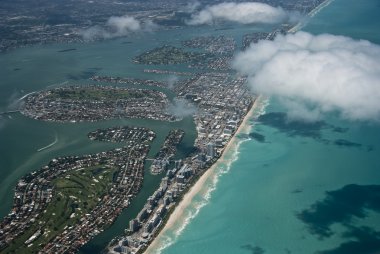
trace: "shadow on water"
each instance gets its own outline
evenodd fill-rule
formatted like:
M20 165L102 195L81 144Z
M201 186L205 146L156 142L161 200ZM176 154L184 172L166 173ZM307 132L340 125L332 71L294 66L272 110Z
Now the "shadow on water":
M368 227L350 227L349 230L342 235L345 238L350 239L354 239L356 240L351 240L343 243L339 246L333 249L318 252L320 254L359 254L357 253L364 254L373 254L380 253L380 232L372 229Z
M265 143L265 139L266 140L264 135L261 134L256 132L251 132L249 135L249 137L261 143Z
M362 147L362 144L357 143L342 139L337 139L339 140L335 140L334 143L335 145L345 147L354 147L358 148Z
M310 232L322 238L329 237L334 234L331 229L332 224L339 223L345 225L349 225L354 217L359 218L363 218L367 217L366 210L371 210L376 212L380 212L380 185L367 185L367 186L351 184L345 186L341 189L333 191L326 192L326 197L322 200L315 203L308 209L304 210L296 215L300 220L307 224Z
M286 133L287 135L292 137L296 136L309 137L317 140L321 140L322 136L321 131L330 127L323 121L310 122L292 121L288 120L286 113L280 112L269 112L271 113L264 114L259 117L258 121L265 125L275 128L280 131Z
M349 129L335 126L327 123L325 121L307 122L301 121L289 120L285 112L272 112L260 116L258 120L261 124L269 126L276 129L290 137L304 137L311 138L319 142L321 142L327 145L331 144L342 148L350 148L365 149L369 152L373 151L374 147L371 145L366 146L362 144L344 139L328 140L323 137L322 133L325 129L336 133L343 134L347 133ZM258 133L251 133L250 137L260 142L265 142L265 137Z
M102 68L93 67L95 68L90 68L81 72L78 74L69 74L67 75L67 79L75 81L83 80L87 80L97 74Z
M350 239L335 248L318 252L320 254L371 254L380 253L380 233L374 229L369 227L357 227L353 225L353 219L364 218L368 216L368 211L372 211L380 213L380 185L360 185L350 184L338 190L326 192L326 197L322 200L315 203L305 210L296 215L297 217L307 225L310 233L316 235L321 239L332 236L334 233L330 228L335 224L340 224L347 229L341 236L345 239Z
M244 245L240 247L245 250L250 251L250 253L255 254L264 254L265 252L266 251L262 248L258 246L254 246L250 244L246 244L248 245Z

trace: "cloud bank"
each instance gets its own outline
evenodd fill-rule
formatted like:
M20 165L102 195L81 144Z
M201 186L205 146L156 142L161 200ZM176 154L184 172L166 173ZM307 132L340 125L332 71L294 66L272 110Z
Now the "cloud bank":
M167 79L168 88L171 89L172 89L176 86L175 85L179 80L178 76L174 75L170 75Z
M238 3L228 2L205 7L204 9L197 13L192 15L192 19L187 22L190 26L191 25L214 24L213 23L220 20L224 21L228 21L246 24L262 23L269 24L276 24L286 22L296 22L300 20L301 16L299 13L291 13L287 12L280 7L273 7L267 4L254 2L248 2Z
M196 11L201 5L201 3L199 1L195 0L188 2L186 6L182 9L183 12L192 13Z
M154 30L157 26L152 21L148 20L143 22L138 20L133 17L129 16L122 16L118 17L114 16L109 18L104 27L98 26L94 26L82 31L82 35L85 40L104 39L126 36L126 35L142 31L150 31Z
M287 109L290 117L312 121L318 119L322 113L331 112L339 112L342 117L354 120L380 120L380 46L363 40L354 40L348 37L331 35L327 34L315 36L305 32L298 32L282 36L277 36L274 41L263 41L252 45L245 51L237 55L233 62L234 68L244 74L248 75L248 81L254 92L272 96L277 96Z

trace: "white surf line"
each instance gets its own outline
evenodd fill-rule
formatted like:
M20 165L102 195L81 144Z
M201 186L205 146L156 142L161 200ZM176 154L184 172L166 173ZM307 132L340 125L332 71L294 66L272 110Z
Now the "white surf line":
M56 134L55 136L55 140L51 143L48 145L37 150L37 152L40 152L53 146L58 142L58 138Z
M31 92L27 94L26 94L17 100L17 101L21 101L22 100L28 96L32 94L36 93L36 91L32 91L34 92Z
M254 124L249 122L249 120L258 118L261 114L265 113L265 109L269 104L269 99L259 94L254 103L254 104L245 117L243 121L225 149L221 158L210 167L190 189L176 207L174 211L170 216L166 224L159 234L151 243L144 253L147 254L161 254L161 252L174 244L187 226L199 213L202 208L208 204L212 194L216 189L221 176L229 172L233 163L239 159L240 149L241 145L248 140L239 140L237 136L242 133L250 133ZM193 211L189 210L194 201L193 199L200 194L202 199L200 203L196 204ZM174 235L172 236L167 232L173 230ZM179 225L175 222L182 221ZM231 158L226 158L227 156L231 156ZM211 183L207 182L211 179Z
M69 81L65 81L61 83L56 83L48 86L45 88L50 88L60 86L62 86L68 83L69 83ZM28 93L24 95L16 101L18 101L18 102L24 99L28 96L32 94L36 93L39 91L34 91L29 93Z
M52 88L65 85L68 83L69 83L69 81L65 81L60 83L55 83L46 87L47 88Z

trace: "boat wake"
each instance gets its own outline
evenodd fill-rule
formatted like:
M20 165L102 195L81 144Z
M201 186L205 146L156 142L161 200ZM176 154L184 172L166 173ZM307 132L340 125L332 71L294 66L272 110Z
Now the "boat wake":
M40 152L49 148L53 146L58 142L58 138L56 134L55 136L55 140L51 143L48 145L41 148L37 149L37 152Z

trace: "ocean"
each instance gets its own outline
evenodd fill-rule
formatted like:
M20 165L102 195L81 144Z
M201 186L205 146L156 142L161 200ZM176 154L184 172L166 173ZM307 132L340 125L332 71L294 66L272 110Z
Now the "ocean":
M160 247L156 252L165 254L210 253L237 253L270 254L285 253L304 254L320 252L331 254L365 254L379 248L380 210L375 197L379 193L380 169L380 128L377 124L345 121L332 115L315 124L288 124L283 108L273 99L264 100L251 121L252 129L250 135L239 135L239 149L231 151L226 155L228 163L221 164L173 228L158 239ZM240 46L242 34L271 29L258 26L240 26L218 30L208 27L179 29L87 44L59 44L21 48L0 55L0 76L0 111L12 109L15 101L27 93L53 86L77 83L89 83L88 78L93 75L111 75L125 77L168 79L168 75L157 75L144 73L143 68L157 68L131 64L130 59L142 51L164 44L179 45L180 40L200 35L221 34L234 36ZM95 123L64 124L35 121L16 113L0 118L0 217L5 216L11 209L14 187L18 179L27 173L36 170L58 156L94 153L117 147L119 145L89 141L85 135L94 129L122 125L149 126L159 134L150 153L157 151L166 134L172 128L184 128L187 133L179 156L184 156L195 138L195 128L190 118L175 124L135 119L107 121ZM316 34L329 33L344 35L359 39L366 39L380 45L380 2L376 0L335 0L314 16L303 29ZM110 228L101 233L82 249L81 253L100 253L112 238L121 234L159 184L160 177L149 175L147 166L143 189L131 205ZM161 68L182 71L190 71L184 66L161 66ZM65 52L58 51L74 47L76 50ZM53 143L54 145L42 151L37 150Z
M380 208L379 204L380 188L380 126L376 123L347 121L334 115L326 115L321 121L314 123L289 123L283 108L275 99L268 99L268 106L263 105L262 111L256 113L256 120L251 118L252 130L250 135L241 135L239 149L229 152L230 163L222 164L185 211L181 219L170 229L158 238L158 248L153 252L165 254L189 253L208 254L212 253L293 254L321 253L328 254L359 254L380 253ZM327 33L343 35L380 44L380 2L376 0L335 0L313 17L302 30L316 34Z

